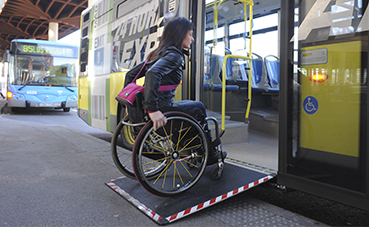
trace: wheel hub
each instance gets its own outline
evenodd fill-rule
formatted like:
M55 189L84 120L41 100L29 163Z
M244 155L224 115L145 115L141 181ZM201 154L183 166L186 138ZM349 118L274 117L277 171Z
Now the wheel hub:
M171 155L172 159L174 160L178 160L180 157L180 155L178 151L173 151Z

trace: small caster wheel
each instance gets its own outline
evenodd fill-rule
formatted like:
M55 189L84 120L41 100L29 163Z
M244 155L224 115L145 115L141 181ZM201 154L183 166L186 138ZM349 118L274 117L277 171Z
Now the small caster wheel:
M220 179L222 177L224 165L222 161L221 163L217 163L219 164L213 169L212 174L213 178L216 179Z

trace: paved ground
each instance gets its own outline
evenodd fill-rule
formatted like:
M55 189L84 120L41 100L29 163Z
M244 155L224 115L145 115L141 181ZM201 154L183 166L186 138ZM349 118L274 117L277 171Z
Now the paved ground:
M73 129L62 126L23 122L9 119L0 116L0 226L132 226L155 226L156 224L104 184L108 180L121 176L121 174L114 165L110 155L110 143ZM174 226L294 226L325 226L318 222L287 210L283 209L250 196L251 192L245 192L226 201L173 223ZM229 152L233 153L229 146Z
M0 98L0 112L1 114L2 110L6 104L7 103L6 99L2 99L1 95Z

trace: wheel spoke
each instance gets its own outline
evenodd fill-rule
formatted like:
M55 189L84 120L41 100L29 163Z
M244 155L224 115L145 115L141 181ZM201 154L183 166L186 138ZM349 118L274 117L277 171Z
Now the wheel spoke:
M195 139L199 136L197 134L195 137L191 139L192 140L188 142L179 152L185 151L184 150L188 145L189 144Z
M170 162L165 168L159 175L156 180L155 180L153 184L155 184L160 178L163 173L166 172L169 167L173 161L172 159Z
M167 118L167 124L154 132L151 120L141 131L136 141L133 162L136 175L142 186L153 194L161 196L172 196L184 192L197 183L206 168L207 144L202 143L208 140L200 124L192 118L185 114L176 112L171 115L164 114Z
M144 141L148 144L153 146L154 147L167 153L171 153L164 147L164 148L159 146L148 140Z
M198 166L184 159L181 159L184 161L188 164L194 167L198 168Z

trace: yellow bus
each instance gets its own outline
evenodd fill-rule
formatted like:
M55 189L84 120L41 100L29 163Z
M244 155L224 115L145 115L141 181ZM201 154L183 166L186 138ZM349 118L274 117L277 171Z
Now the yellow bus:
M108 131L113 131L125 112L114 98L122 88L125 72L146 58L148 53L157 46L165 24L174 17L181 16L188 18L196 25L194 36L196 41L192 45L181 86L177 90L176 100L191 99L202 101L210 112L226 115L227 119L250 124L247 129L237 134L247 134L248 129L279 136L277 183L363 209L369 210L369 168L368 121L368 42L369 20L368 0L331 1L327 0L299 0L293 1L271 0L259 1L237 0L100 0L82 13L81 26L81 40L78 115L90 125ZM222 138L222 142L242 143L248 140L229 133L230 137ZM246 10L251 6L250 14Z

